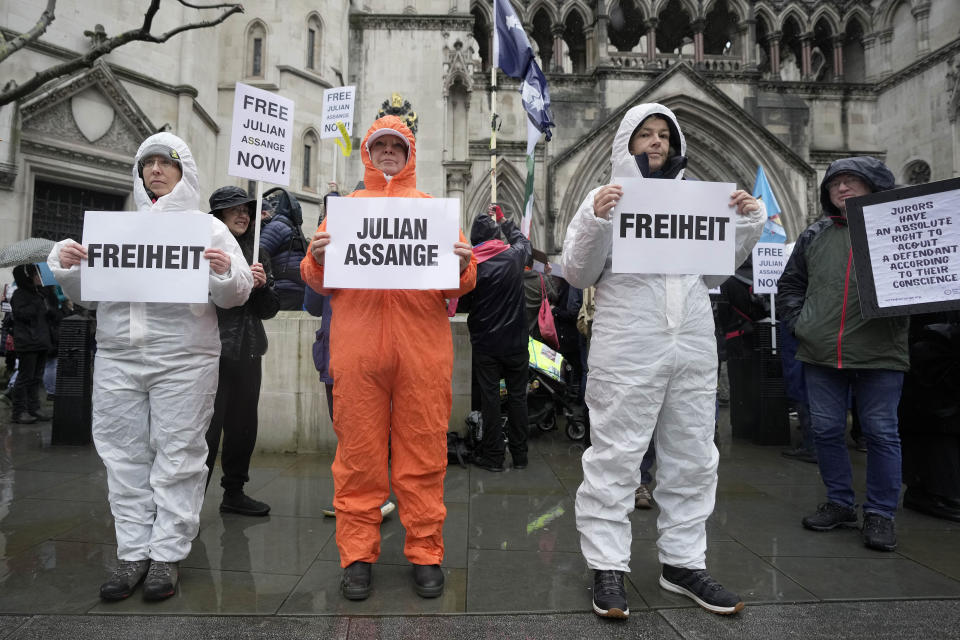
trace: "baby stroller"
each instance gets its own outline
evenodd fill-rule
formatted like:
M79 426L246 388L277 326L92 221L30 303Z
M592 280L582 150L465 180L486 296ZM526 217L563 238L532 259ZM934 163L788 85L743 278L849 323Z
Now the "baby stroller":
M582 410L576 403L576 389L567 384L571 373L571 368L560 353L531 337L528 341L529 365L529 379L527 389L528 423L531 429L536 428L542 431L550 431L557 428L559 416L565 417L567 437L573 440L582 440L587 430ZM501 379L501 399L506 397L505 383Z

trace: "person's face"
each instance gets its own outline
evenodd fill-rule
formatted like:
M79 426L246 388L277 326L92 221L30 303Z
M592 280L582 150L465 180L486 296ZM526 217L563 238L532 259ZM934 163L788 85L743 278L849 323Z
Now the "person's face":
M396 135L385 135L375 140L370 149L371 160L375 168L389 176L395 175L405 166L407 154L406 147L402 140Z
M872 192L868 184L862 179L854 174L846 173L839 173L831 178L827 185L828 193L831 203L845 213L845 201L849 198L866 195Z
M272 214L271 210L265 209L266 208L261 208L260 214L260 218L261 222L263 222L271 218Z
M670 129L667 121L659 117L648 117L633 134L629 143L629 152L634 156L646 153L649 160L649 166L652 171L656 171L662 168L669 154L670 134Z
M247 203L230 207L224 210L222 214L223 222L235 237L239 237L246 232L250 222L249 209Z
M143 182L146 188L159 198L171 192L176 184L180 181L182 174L180 167L175 161L168 157L157 155L146 158L143 162Z

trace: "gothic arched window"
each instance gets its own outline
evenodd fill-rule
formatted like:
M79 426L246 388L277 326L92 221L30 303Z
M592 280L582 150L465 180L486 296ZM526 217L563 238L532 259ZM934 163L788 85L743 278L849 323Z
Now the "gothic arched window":
M305 61L305 68L312 70L317 70L321 68L320 60L321 56L322 28L322 24L316 15L311 15L307 21Z
M266 29L264 24L260 21L256 21L248 28L247 37L246 76L256 78L260 78L264 77L266 46Z

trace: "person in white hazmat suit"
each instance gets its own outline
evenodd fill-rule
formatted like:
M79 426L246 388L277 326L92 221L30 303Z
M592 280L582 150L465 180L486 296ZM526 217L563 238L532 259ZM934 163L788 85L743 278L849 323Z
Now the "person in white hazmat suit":
M171 133L158 133L144 140L137 153L133 169L135 202L139 213L195 212L211 221L211 242L203 254L210 266L208 302L201 304L103 302L98 305L97 342L93 390L93 439L107 471L109 497L118 546L118 567L99 591L104 600L126 599L143 579L145 599L159 600L174 595L179 577L178 562L187 556L199 527L199 515L205 487L207 449L205 434L213 413L221 346L215 305L227 308L245 303L253 286L252 274L235 239L223 223L199 209L199 180L196 164L186 144ZM55 277L71 300L80 300L80 262L86 259L86 248L70 239L57 243L47 259Z
M592 331L586 399L590 413L592 446L582 455L583 481L577 492L575 508L583 555L594 574L593 608L599 616L625 619L629 614L622 574L630 570L631 526L627 516L634 509L634 489L640 484L640 464L653 436L658 459L654 497L660 508L658 548L662 568L660 587L688 596L713 613L730 614L743 608L740 598L712 579L705 569L705 522L713 510L719 457L714 442L717 349L708 289L727 278L686 275L613 273L612 268L612 212L623 193L621 185L610 184L589 192L568 226L561 259L564 276L576 288L596 287L596 311ZM683 179L686 145L674 113L660 104L641 104L627 111L614 138L611 157L613 177ZM763 206L748 193L739 189L731 195L729 206L737 208L735 241L737 265L745 259L760 236L766 215Z

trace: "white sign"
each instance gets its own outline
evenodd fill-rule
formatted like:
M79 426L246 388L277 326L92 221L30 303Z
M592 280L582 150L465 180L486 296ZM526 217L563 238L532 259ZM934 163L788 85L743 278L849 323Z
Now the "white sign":
M647 273L729 275L735 271L735 209L727 205L736 186L728 183L632 178L613 178L623 189L623 196L614 210L612 270L616 273Z
M341 138L337 122L343 122L349 135L352 135L352 131L355 95L355 86L343 86L323 90L323 98L320 139Z
M83 242L88 254L87 260L81 263L81 299L87 301L163 302L174 303L205 303L208 299L210 265L202 253L210 246L212 235L211 216L200 212L174 212L156 213L87 211L84 217Z
M457 199L433 198L332 198L328 201L327 226L331 241L326 250L323 286L333 288L393 289L455 289L459 287L459 259L452 249L460 237L458 223L460 205Z
M294 104L291 100L263 90L236 82L228 174L234 176L286 186L290 185L291 161L291 150L293 138Z
M778 290L778 282L787 262L788 256L783 244L766 242L768 243L759 243L754 246L752 253L753 275L753 293L758 294L775 294Z
M960 209L960 191L954 190L862 207L877 300L878 308L942 301L960 298L960 224L957 213Z

